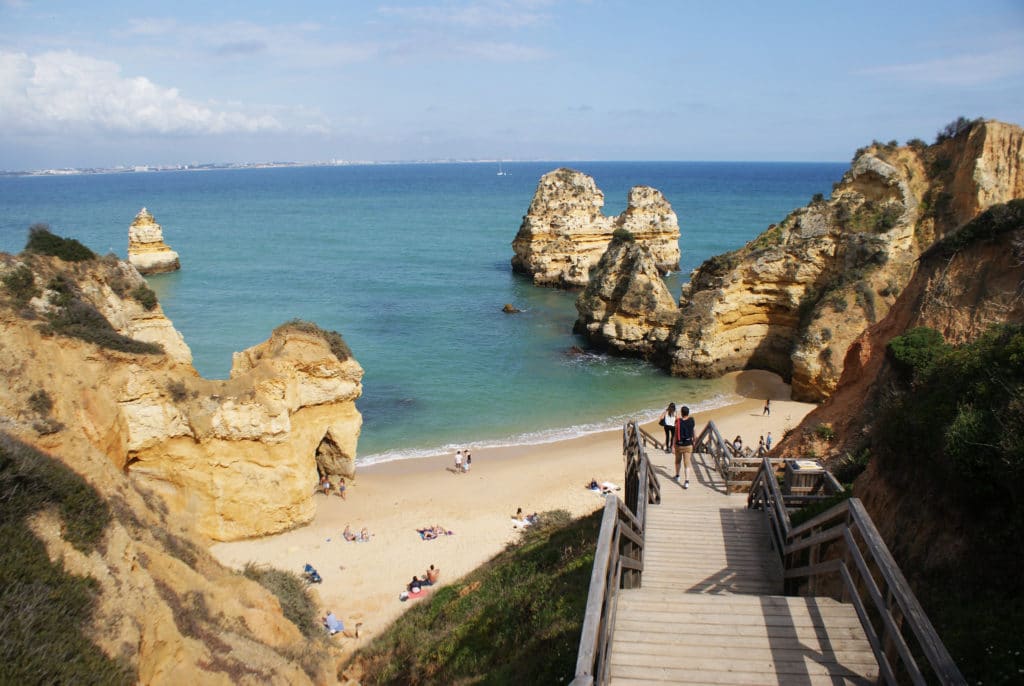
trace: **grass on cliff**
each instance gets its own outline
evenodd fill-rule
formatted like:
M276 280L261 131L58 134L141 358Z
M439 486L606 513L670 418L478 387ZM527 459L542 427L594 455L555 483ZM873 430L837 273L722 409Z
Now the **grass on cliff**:
M60 562L51 562L44 546L28 527L28 518L40 511L54 507L64 523L64 537L76 548L87 554L96 548L111 517L107 503L82 478L60 462L0 432L0 538L4 547L0 560L0 666L0 684L126 684L135 682L133 670L123 661L110 659L88 638L98 587L94 579L67 574Z
M352 659L363 668L363 684L546 684L569 683L573 677L601 513L572 521L566 512L542 513L540 525L526 529L522 539L458 582L437 589L402 616L384 633Z
M245 577L259 583L277 597L285 617L299 628L303 635L308 638L317 638L325 635L317 616L317 606L310 593L307 584L298 574L249 562L242 571Z
M1020 653L1019 628L1024 625L1024 578L1019 574L1020 546L1024 531L1024 493L1019 486L1024 478L1024 324L1010 324L994 327L972 343L954 347L946 344L939 333L925 329L915 329L889 343L889 355L903 376L886 407L880 412L879 428L872 450L885 456L878 462L887 481L919 500L920 515L937 518L943 528L960 541L959 548L945 560L932 553L913 578L916 594L969 683L1019 683L1024 657ZM895 540L894 554L914 546L914 531L907 531L905 540Z
M276 328L273 333L278 333L290 330L300 331L318 336L328 344L332 352L340 361L344 362L352 357L352 352L340 333L332 330L326 330L313 323L298 319L293 319Z
M29 228L29 237L25 248L26 252L57 257L66 261L75 262L95 259L96 255L88 248L77 240L60 237L52 233L47 224L35 224Z

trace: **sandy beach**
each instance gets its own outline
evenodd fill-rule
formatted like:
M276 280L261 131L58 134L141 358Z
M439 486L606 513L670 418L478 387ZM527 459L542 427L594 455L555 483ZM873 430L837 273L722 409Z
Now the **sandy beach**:
M349 651L378 635L402 612L420 600L399 601L399 595L414 574L422 576L430 564L441 569L440 586L459 578L496 554L518 536L510 518L520 506L526 513L563 509L578 517L604 506L604 497L584 487L591 478L622 485L624 467L620 429L559 442L474 451L471 472L455 473L453 455L391 462L360 468L355 481L348 486L345 497L317 496L318 511L313 522L287 533L259 539L217 544L211 550L220 561L237 569L250 561L299 572L307 561L318 570L324 581L315 587L324 610L333 610L350 632L361 622L360 638L336 636L337 642ZM758 438L770 431L777 443L786 429L795 427L815 405L790 401L789 386L768 372L742 372L729 375L735 382L736 403L694 415L698 432L712 419L727 440L741 434L746 446L757 447ZM366 526L373 535L369 543L346 542L341 534L347 524L356 532ZM423 541L416 529L439 524L454 534ZM653 464L671 467L672 457L649 449ZM644 426L652 435L663 439L663 429L654 422ZM772 399L770 417L762 414L765 397ZM686 399L672 399L679 405Z

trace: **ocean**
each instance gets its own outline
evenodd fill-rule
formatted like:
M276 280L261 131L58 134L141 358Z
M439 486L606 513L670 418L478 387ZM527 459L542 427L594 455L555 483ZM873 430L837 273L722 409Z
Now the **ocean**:
M180 255L182 271L148 278L166 313L192 349L197 370L207 378L227 378L232 354L267 339L272 329L291 318L306 319L342 334L365 371L363 396L357 403L364 419L357 461L361 464L473 448L474 455L485 455L487 446L546 442L620 426L627 417L653 417L671 400L699 410L729 402L732 390L720 381L673 378L643 362L593 354L572 355L575 293L536 287L510 270L511 244L542 174L565 165L592 175L605 196L605 215L622 212L630 186L646 184L662 190L680 219L681 269L666 279L673 294L705 258L739 247L818 193L827 195L849 165L843 163L557 162L504 163L502 177L493 163L362 165L0 178L0 251L21 252L30 224L47 223L56 234L78 239L98 253L126 257L128 225L144 205L163 227L165 241ZM524 311L509 316L500 310L508 302Z

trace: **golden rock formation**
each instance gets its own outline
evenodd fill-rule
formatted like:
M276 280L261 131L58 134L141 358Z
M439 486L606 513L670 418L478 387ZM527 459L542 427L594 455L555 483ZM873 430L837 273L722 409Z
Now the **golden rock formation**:
M179 255L169 247L163 240L162 228L155 220L153 216L146 208L142 208L133 221L129 228L128 260L142 274L146 275L176 271L180 269Z
M676 215L661 192L653 188L640 186L631 189L626 210L615 219L602 214L604 195L597 187L592 177L575 170L561 168L546 174L541 178L528 211L512 244L514 252L511 265L515 271L531 275L535 284L544 286L581 287L588 283L591 269L604 253L616 229L622 228L631 232L637 241L650 247L658 269L668 271L678 268L680 254L678 244L680 234Z
M678 306L661 277L651 247L639 242L614 238L592 271L589 283L577 299L576 306L579 315L573 330L601 346L608 346L620 353L650 358L664 348L679 314Z

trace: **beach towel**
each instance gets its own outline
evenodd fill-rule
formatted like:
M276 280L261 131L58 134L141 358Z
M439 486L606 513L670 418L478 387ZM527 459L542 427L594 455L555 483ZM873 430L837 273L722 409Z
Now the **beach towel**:
M344 624L332 613L327 615L324 621L325 626L331 635L344 631Z

